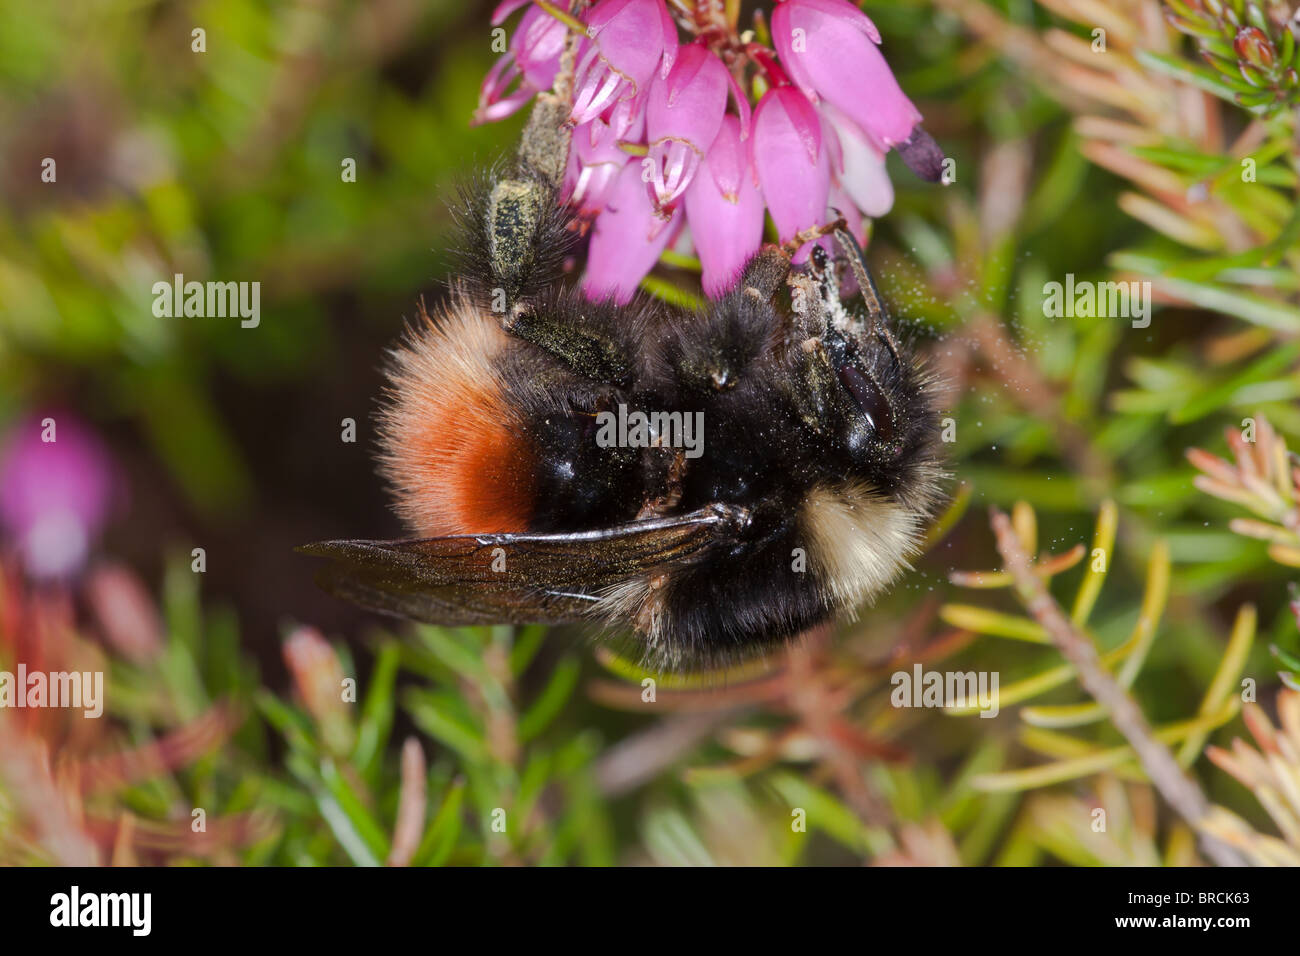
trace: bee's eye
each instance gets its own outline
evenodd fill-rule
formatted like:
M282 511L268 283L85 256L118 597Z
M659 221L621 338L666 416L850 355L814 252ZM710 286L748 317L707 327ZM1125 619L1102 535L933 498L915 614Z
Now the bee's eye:
M894 424L892 411L885 397L872 381L855 367L847 365L840 368L839 377L841 382L853 398L860 412L867 418L876 434L884 441L891 441L894 436Z
M824 272L829 262L829 258L825 249L820 245L815 245L811 251L810 256L813 266L817 272Z

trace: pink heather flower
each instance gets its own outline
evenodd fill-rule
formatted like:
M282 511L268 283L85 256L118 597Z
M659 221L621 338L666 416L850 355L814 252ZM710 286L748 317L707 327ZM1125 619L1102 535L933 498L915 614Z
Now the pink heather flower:
M522 18L511 39L508 52L499 59L484 79L475 116L475 122L500 120L514 113L539 91L548 89L553 85L567 38L567 27L538 7L531 7ZM499 6L492 22L497 23L520 5L512 1ZM518 86L510 93L510 86L519 79Z
M720 39L729 51L726 62L711 50L715 36L689 17L682 24L696 36L683 48L666 0L598 0L583 12L586 29L577 44L570 118L573 129L561 197L590 228L589 264L581 286L587 297L625 303L676 235L689 240L700 256L704 292L714 298L726 293L761 242L764 214L770 211L782 241L842 217L859 241L866 242L866 217L881 217L893 206L894 192L884 162L891 147L919 177L940 181L944 154L920 125L921 115L902 91L879 50L880 34L869 18L848 0L776 0L770 20L774 52L738 33ZM527 0L504 0L494 9L494 25L527 6L505 56L484 80L478 119L501 119L541 90L553 88L573 22L562 23ZM765 77L767 91L753 109L745 88L751 75ZM812 247L806 243L794 260L804 262Z
M571 119L578 124L589 122L614 104L646 92L657 66L661 77L666 77L674 64L678 46L677 31L663 0L601 0L590 11L587 18L589 40L585 45L575 69L575 96Z
M75 574L85 563L92 541L106 520L111 490L110 465L106 451L91 431L67 414L51 414L22 423L12 432L0 458L0 526L19 546L27 572L37 578L60 578Z
M652 268L679 225L680 215L674 217L675 221L666 221L657 215L643 182L641 162L632 162L625 166L614 183L602 213L596 218L589 247L587 269L582 282L582 289L587 298L594 301L611 299L617 304L626 304L633 296L640 281Z
M344 753L350 750L354 737L349 705L343 699L342 692L345 675L335 650L316 629L308 626L299 626L288 636L282 647L282 654L293 680L296 691L305 708L316 722L328 749L333 753Z
M782 243L801 231L824 223L827 207L829 188L829 158L818 113L805 96L793 87L781 86L770 89L763 97L754 111L750 153L766 205L772 216Z
M145 661L156 657L163 647L163 625L157 608L139 577L123 565L107 564L92 569L85 583L84 593L97 621L100 633L111 646L135 661Z
M894 191L885 166L885 155L854 121L828 104L823 104L823 113L832 129L839 147L832 166L835 182L852 201L855 206L868 216L875 218L885 215L893 205Z
M526 82L536 90L547 90L553 86L568 36L567 27L538 7L531 7L523 16L512 38L511 45Z
M868 18L848 0L785 0L775 7L771 20L772 37L782 63L794 81L812 101L826 100L854 119L882 150L907 142L922 116L902 91L878 48L881 36Z
M611 128L617 139L630 142L640 142L644 140L645 131L646 105L649 95L649 87L638 95L618 102L604 112L602 116Z
M865 244L866 234L866 223L861 212L852 198L840 184L832 184L829 195L828 222L840 217L844 219L848 230L861 244Z
M600 212L606 198L618 176L632 157L619 145L620 139L604 120L597 119L574 129L564 192L567 201L577 208L579 215L590 218ZM638 130L632 139L641 138Z
M755 182L746 147L742 141L740 120L730 115L723 117L720 129L684 197L684 207L693 242L703 268L702 283L706 295L716 299L731 289L744 266L761 246L764 215L763 197Z
M666 78L656 79L651 85L646 106L646 134L649 146L649 157L653 162L653 190L656 204L661 207L669 205L685 191L696 172L704 153L717 135L726 107L729 85L729 74L721 61L705 47L693 43L681 50L671 71Z

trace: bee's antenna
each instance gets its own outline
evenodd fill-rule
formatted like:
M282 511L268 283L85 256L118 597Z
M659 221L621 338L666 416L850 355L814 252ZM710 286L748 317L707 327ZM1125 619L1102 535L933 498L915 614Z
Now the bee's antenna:
M901 356L889 328L889 317L870 272L866 265L864 253L856 239L847 229L839 228L834 231L834 238L845 254L856 279L870 319L870 332L880 337L898 363L902 364Z

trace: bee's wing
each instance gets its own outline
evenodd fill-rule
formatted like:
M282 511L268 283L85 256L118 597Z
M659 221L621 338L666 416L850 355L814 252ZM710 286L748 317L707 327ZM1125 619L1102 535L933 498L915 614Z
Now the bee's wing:
M750 519L746 508L715 504L685 515L639 520L603 529L570 533L506 533L388 541L368 540L335 540L306 545L299 551L333 560L317 577L324 589L373 610L440 624L459 625L572 621L592 614L600 602L599 591L635 576L692 564L717 546L732 543Z

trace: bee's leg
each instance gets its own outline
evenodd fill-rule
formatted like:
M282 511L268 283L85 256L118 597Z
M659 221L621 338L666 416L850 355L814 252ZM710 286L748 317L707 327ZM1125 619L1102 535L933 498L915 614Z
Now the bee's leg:
M520 165L536 170L557 190L561 187L566 169L571 143L573 124L570 115L573 99L574 74L580 45L586 38L584 33L570 31L550 91L538 93L523 133L517 155Z
M791 268L790 258L779 246L767 245L748 263L737 286L744 295L763 302L769 301L785 284Z
M792 397L799 416L814 433L822 433L837 391L837 378L823 339L816 337L808 337L801 342L794 355L795 373L792 385Z
M833 224L804 231L789 242L779 246L767 245L750 261L741 277L738 287L742 294L760 302L770 302L777 293L788 286L791 292L791 315L785 329L787 335L807 336L825 325L825 312L821 302L821 289L827 274L824 251L815 246L811 257L814 265L811 275L792 268L792 255L804 244L829 234L837 226Z
M747 265L732 295L753 302L753 313L761 323L763 347L790 348L790 359L794 365L793 399L800 418L814 431L822 431L828 399L835 386L835 377L824 343L814 330L822 311L815 285L810 277L792 270L790 252L781 246L766 245ZM777 295L788 288L792 291L789 306L776 301ZM726 381L733 385L740 370L729 370ZM736 314L745 315L750 309L740 309ZM778 326L773 335L773 323Z
M558 203L570 149L573 125L569 117L575 62L582 35L570 34L555 77L553 91L540 93L534 103L511 169L491 184L486 198L477 205L471 227L478 234L476 246L487 257L488 279L480 291L491 296L496 311L512 309L522 300L538 293L560 276L560 265L571 243L570 216Z
M791 243L780 246L767 245L750 261L741 277L739 288L743 295L765 304L771 304L777 293L788 288L789 292L788 309L777 306L782 339L796 342L819 334L825 328L826 316L821 299L819 281L808 274L791 268ZM817 235L799 240L795 248Z
M816 337L825 326L825 315L816 285L809 276L793 269L788 247L767 245L749 263L742 274L737 290L742 297L753 300L763 312L766 325L777 322L779 334L772 340L796 345L811 337ZM777 295L788 290L788 298L777 301Z
M559 359L578 375L595 382L621 387L629 386L635 376L635 364L628 350L615 335L618 319L610 307L579 302L572 294L562 293L549 301L514 309L504 317L503 328L512 336L535 345Z
M480 294L488 300L493 311L504 314L522 300L546 288L560 273L560 266L568 243L567 214L557 205L555 190L542 174L522 165L509 174L495 179L473 202L466 224L471 234L472 274L477 277Z
M515 159L502 167L467 196L459 217L465 236L464 276L495 312L504 313L542 291L560 276L562 262L573 240L569 212L558 202L571 140L567 100L553 93L540 94L533 108Z
M792 257L807 243L816 241L835 232L845 231L847 227L846 222L842 217L828 224L811 227L800 231L782 245L782 250L788 255Z

